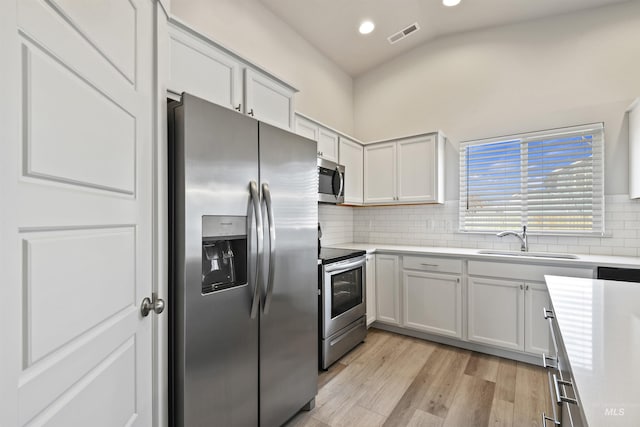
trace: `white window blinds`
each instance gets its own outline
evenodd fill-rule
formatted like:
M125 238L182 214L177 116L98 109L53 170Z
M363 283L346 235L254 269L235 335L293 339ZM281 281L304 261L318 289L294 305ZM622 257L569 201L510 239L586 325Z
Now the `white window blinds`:
M529 232L543 234L602 234L604 230L603 152L604 138L604 127L602 123L480 140L463 142L460 148L460 231L494 232L519 228L526 224Z

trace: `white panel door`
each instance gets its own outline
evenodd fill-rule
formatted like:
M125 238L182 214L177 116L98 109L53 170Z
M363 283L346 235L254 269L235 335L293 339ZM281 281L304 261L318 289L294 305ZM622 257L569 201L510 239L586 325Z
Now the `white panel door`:
M344 191L345 203L352 204L363 204L363 146L344 137L340 137L339 150L339 163L345 166L345 189Z
M550 298L545 283L533 282L525 282L525 289L525 351L536 354L549 353L549 332L548 321L543 318L543 309L550 307Z
M252 116L259 120L284 129L293 130L294 126L293 120L294 112L294 107L293 103L294 91L263 75L247 68L244 73L244 78L245 114Z
M377 203L394 202L396 199L396 142L364 146L364 203Z
M437 148L435 135L428 136L398 141L397 145L398 167L397 200L405 202L428 202L437 200Z
M367 327L376 320L376 268L375 255L371 254L366 256L366 307Z
M376 318L379 321L390 324L399 325L400 321L399 264L399 257L394 255L376 254L376 299L377 303Z
M524 301L523 282L469 277L468 282L468 340L472 341L520 351L524 350Z
M404 326L424 331L452 337L461 338L462 334L462 289L460 276L409 271L405 270L403 275L404 313Z
M2 162L2 204L12 209L2 215L0 247L3 260L2 323L2 343L0 424L10 426L38 425L55 426L148 426L152 424L152 317L141 318L140 301L151 294L153 275L153 80L153 2L149 0L97 0L89 2L66 0L22 0L5 2L16 12L2 17L2 89L13 87L4 101L15 114L3 115L8 137L0 146Z

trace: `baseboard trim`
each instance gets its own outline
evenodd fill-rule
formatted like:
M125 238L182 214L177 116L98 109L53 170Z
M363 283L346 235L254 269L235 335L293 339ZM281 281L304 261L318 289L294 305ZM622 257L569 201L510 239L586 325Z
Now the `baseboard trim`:
M375 321L369 327L425 340L487 354L505 358L538 366L542 366L542 361L541 356L527 354L506 350L471 342L463 341L456 339L404 328L392 325L382 323Z

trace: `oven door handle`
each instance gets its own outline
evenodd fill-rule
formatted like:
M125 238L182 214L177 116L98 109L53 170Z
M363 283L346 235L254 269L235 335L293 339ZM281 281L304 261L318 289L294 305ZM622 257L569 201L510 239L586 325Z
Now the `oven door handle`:
M329 264L324 267L326 273L331 273L339 271L344 271L358 267L364 267L365 262L365 258L363 255L362 257L358 257L356 261L345 263L341 263Z
M263 183L262 188L263 198L265 202L269 227L269 245L270 249L266 293L263 311L266 316L269 312L273 294L276 252L276 236L270 189L268 183Z

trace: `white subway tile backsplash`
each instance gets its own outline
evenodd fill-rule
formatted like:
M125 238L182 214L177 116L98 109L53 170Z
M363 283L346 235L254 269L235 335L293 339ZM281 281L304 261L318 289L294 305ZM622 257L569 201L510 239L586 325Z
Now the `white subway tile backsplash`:
M327 245L350 242L398 244L427 246L514 250L520 250L520 243L511 237L499 238L491 234L461 233L457 232L459 201L448 201L442 205L426 205L383 207L361 207L357 208L327 205L319 205L319 218L323 228L323 244ZM530 250L535 251L566 252L570 253L633 256L640 256L640 201L629 199L627 195L612 195L605 197L605 237L541 236L530 236Z

